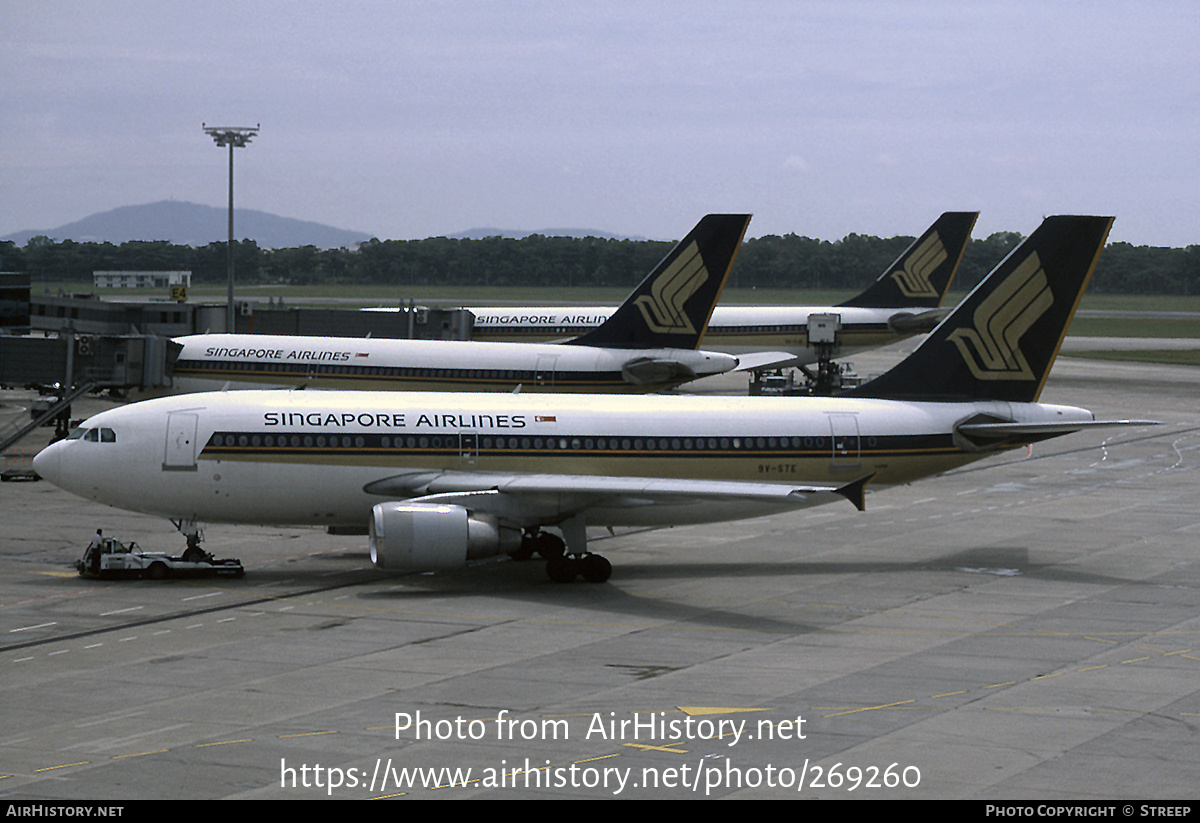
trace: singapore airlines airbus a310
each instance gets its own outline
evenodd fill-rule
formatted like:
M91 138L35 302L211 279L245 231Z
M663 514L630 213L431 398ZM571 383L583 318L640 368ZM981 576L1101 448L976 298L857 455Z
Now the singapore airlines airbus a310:
M1108 234L1111 217L1051 217L1006 258L908 358L880 377L837 397L619 396L262 391L210 393L156 399L102 412L34 458L35 471L69 492L116 507L173 518L187 531L200 522L369 526L371 558L384 569L448 569L486 555L542 553L555 581L609 579L610 562L588 551L586 527L693 524L758 517L847 498L862 509L865 490L907 483L1031 443L1101 424L1085 409L1037 402L1053 360Z
M223 388L282 388L491 391L559 391L635 393L667 389L692 380L737 369L740 361L729 354L697 350L726 280L751 216L712 214L705 218L663 259L604 324L569 344L354 338L242 334L200 334L175 339L183 347L172 372L174 394Z

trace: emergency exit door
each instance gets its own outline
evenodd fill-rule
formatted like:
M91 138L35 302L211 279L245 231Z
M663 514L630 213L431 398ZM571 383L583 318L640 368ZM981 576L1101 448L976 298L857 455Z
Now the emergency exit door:
M830 426L832 445L831 463L833 470L849 470L861 467L860 439L857 416L853 414L843 413L829 413L828 417Z

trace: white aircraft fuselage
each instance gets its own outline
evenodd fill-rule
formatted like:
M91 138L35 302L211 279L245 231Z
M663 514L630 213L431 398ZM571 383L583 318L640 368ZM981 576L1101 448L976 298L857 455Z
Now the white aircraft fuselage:
M808 323L811 315L837 315L841 326L832 355L842 357L884 346L930 330L948 313L949 309L866 308L839 306L719 306L714 309L701 343L708 350L733 354L744 354L768 351L790 353L796 358L786 365L808 365L818 361L816 349L809 343ZM472 339L477 341L546 342L572 338L601 325L615 308L594 307L467 307L475 315Z
M1000 449L978 447L955 431L958 423L981 418L1072 429L1093 418L1087 410L1066 406L991 401L944 403L862 399L671 396L621 397L607 396L253 391L208 393L151 400L97 414L82 425L87 434L53 444L35 458L38 473L77 495L116 507L179 519L216 522L364 526L375 504L439 491L431 479L445 472L460 477L452 492L469 487L480 495L536 474L558 491L523 493L523 510L571 512L570 495L587 496L584 517L588 526L664 525L741 519L837 500L834 489L870 474L872 489L904 483L976 461ZM1002 448L1014 448L1035 438L1006 442Z
M727 353L698 351L698 342L727 277L751 216L742 214L709 214L644 278L610 320L568 345L463 341L229 334L188 336L174 341L184 346L173 368L174 390L187 392L233 386L241 388L304 387L321 389L463 391L557 391L634 393L666 389L700 377L734 370L740 363Z
M546 344L368 338L307 337L246 334L204 334L176 338L183 347L173 371L173 392L191 392L221 389L226 384L236 388L287 388L470 391L541 391L640 392L669 388L689 380L730 371L738 366L738 358L722 353L681 349L626 349Z

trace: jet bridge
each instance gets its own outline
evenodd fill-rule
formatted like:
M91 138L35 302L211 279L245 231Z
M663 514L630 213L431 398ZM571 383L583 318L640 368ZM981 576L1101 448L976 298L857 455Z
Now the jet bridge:
M31 421L17 431L0 433L0 453L35 428L54 420L57 437L65 436L70 427L70 406L73 401L88 391L109 390L119 392L134 390L149 390L169 384L171 369L182 347L167 338L137 335L82 335L69 332L54 337L36 336L0 335L0 385L36 388L48 397L31 408Z

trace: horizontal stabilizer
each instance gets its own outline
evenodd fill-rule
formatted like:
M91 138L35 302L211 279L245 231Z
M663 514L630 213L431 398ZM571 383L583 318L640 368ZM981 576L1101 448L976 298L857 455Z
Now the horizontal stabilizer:
M737 355L738 365L733 371L753 371L784 368L794 364L799 360L795 353L772 351L758 352Z
M1099 421L1070 421L1039 423L1011 422L967 422L959 424L955 431L977 447L996 447L1013 441L1028 442L1046 439L1086 429L1123 426L1138 426L1159 425L1159 421L1133 419L1129 420Z
M917 313L905 312L900 312L889 317L887 323L889 329L894 332L905 334L917 334L932 331L950 312L951 308L938 308Z

